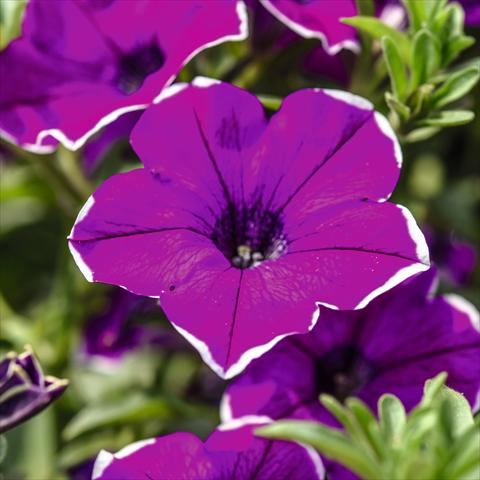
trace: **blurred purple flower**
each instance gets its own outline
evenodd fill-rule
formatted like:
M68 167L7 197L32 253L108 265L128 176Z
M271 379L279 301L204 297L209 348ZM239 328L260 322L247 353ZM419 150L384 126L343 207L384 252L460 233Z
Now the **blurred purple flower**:
M95 132L128 111L143 109L158 98L163 88L173 80L183 65L194 55L205 48L229 40L243 40L247 34L247 17L242 0L211 1L207 0L135 0L135 2L115 0L65 0L54 2L46 0L29 0L26 10L21 37L11 42L0 54L0 133L6 138L29 150L40 153L52 151L59 141L71 149L77 149Z
M331 55L338 53L342 48L357 51L358 47L355 29L340 22L341 18L358 15L354 0L259 0L262 5L275 17L299 35L306 38L315 38L320 39L324 48Z
M423 229L429 247L432 260L439 269L443 279L457 286L462 286L468 283L473 273L476 261L476 252L474 246L468 243L457 240L449 233L435 230L428 228Z
M396 287L375 300L363 310L338 312L322 308L321 321L310 334L292 336L284 340L261 358L253 362L227 389L222 401L221 416L224 422L247 415L265 415L275 419L290 417L316 420L332 425L337 423L318 401L319 393L328 393L343 401L347 396L358 396L375 410L379 397L386 392L397 395L409 410L421 400L424 381L442 371L448 371L448 385L462 393L476 410L480 396L480 321L478 311L464 299L455 295L433 296L436 277L434 268ZM344 478L345 469L329 465L333 478Z
M138 296L121 289L117 289L109 296L109 302L105 310L99 315L91 319L87 325L84 337L83 354L87 357L102 357L112 360L120 359L123 355L133 350L150 345L160 346L165 350L179 350L185 348L185 342L180 340L173 330L158 325L135 323L136 318L152 312L159 312L156 300Z
M226 379L241 372L252 359L261 355L288 334L307 332L316 324L319 303L343 309L364 308L372 299L412 275L428 268L428 251L423 237L409 211L386 201L398 180L401 161L400 147L386 119L374 111L370 102L345 92L330 90L303 90L286 97L280 110L268 122L258 98L231 85L198 78L192 85L180 84L170 88L164 101L146 111L134 129L131 143L146 167L111 177L98 189L83 208L69 237L72 254L87 279L119 285L137 294L158 297L169 320L194 345L211 368Z
M181 432L153 439L141 441L129 445L115 454L101 451L95 463L92 480L146 479L155 480L207 480L230 479L234 480L252 479L265 480L269 479L282 480L300 479L305 480L323 479L324 473L323 466L317 454L312 450L292 442L270 441L253 436L253 429L270 422L267 418L251 418L249 422L240 422L219 426L203 444L194 434Z
M25 352L19 355L10 353L0 361L0 433L6 431L27 420L41 411L61 395L68 385L68 381L49 376L45 376L36 358L28 347Z
M469 26L473 26L477 27L480 26L480 4L479 0L458 0L464 9L465 13L465 24Z

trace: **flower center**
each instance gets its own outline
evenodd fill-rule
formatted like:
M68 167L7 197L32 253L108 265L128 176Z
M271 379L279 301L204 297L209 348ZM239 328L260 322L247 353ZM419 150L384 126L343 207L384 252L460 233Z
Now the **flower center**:
M165 64L165 55L154 41L152 43L135 48L134 50L120 57L117 67L117 71L114 82L119 91L126 95L134 94L143 84L147 76L159 70Z
M341 346L333 349L317 361L316 372L316 381L318 393L327 393L336 397L339 401L343 401L348 397L354 395L371 380L374 374L374 368L370 361L366 359L357 347L353 346Z
M217 219L211 234L212 240L234 267L242 269L253 267L268 259L276 259L285 253L287 243L286 237L283 233L283 223L279 217L272 212L257 207L237 206L232 205L224 210Z

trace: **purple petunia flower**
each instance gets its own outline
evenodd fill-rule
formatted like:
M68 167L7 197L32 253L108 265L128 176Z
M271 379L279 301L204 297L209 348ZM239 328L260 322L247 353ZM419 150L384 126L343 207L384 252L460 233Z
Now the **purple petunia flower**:
M121 289L117 289L110 295L107 307L102 313L90 319L86 327L84 336L83 355L88 358L97 357L114 361L120 359L125 354L138 348L150 345L158 345L167 350L183 350L188 344L170 329L163 328L159 325L135 323L135 317L144 316L150 312L159 312L155 300L135 295Z
M469 26L473 26L477 27L480 26L480 2L477 0L458 0L462 6L464 10L465 14L465 24Z
M199 78L191 84L173 85L159 105L150 108L135 125L131 143L146 167L111 177L94 193L80 213L69 238L72 255L88 280L117 284L139 295L159 297L164 311L175 327L197 348L205 361L221 376L227 379L241 372L250 361L263 353L288 334L308 332L317 322L319 304L345 309L361 309L377 296L412 275L428 268L428 251L422 235L409 211L386 201L397 182L401 161L401 150L387 121L365 100L347 93L331 90L303 90L286 97L279 112L268 121L257 98L235 86Z
M455 295L433 297L436 275L434 268L385 293L360 312L347 311L341 312L322 309L321 321L310 334L288 337L261 358L255 361L228 387L222 400L221 415L223 422L247 415L265 415L275 419L290 417L315 420L336 426L333 418L318 401L319 393L328 393L343 401L348 396L358 396L375 410L379 397L386 392L397 395L409 410L421 400L424 381L442 371L448 371L448 384L456 390L462 392L475 409L479 408L480 392L480 318L474 307L462 298ZM336 473L334 478L343 478L344 470L329 464L328 469Z
M17 356L14 352L9 354L0 361L0 433L6 431L27 420L41 411L61 395L68 385L68 381L49 376L45 376L36 358L28 347L25 352Z
M458 240L450 233L429 228L425 228L424 232L429 246L432 259L435 264L439 269L443 279L457 286L465 285L469 282L476 264L476 252L474 246L468 243Z
M358 46L355 29L340 22L341 18L358 15L354 0L258 0L269 12L299 35L306 38L316 38L322 41L323 46L328 53L332 55L337 53L343 48L358 52Z
M192 433L176 433L166 436L134 443L114 454L102 451L97 458L94 468L92 480L117 480L121 478L143 478L153 480L184 480L251 479L265 480L270 479L283 480L300 479L305 480L324 479L324 469L319 457L313 450L292 442L270 441L253 436L253 429L270 422L268 418L252 417L246 421L236 422L218 427L204 444Z
M171 82L185 63L202 49L229 40L241 40L247 37L247 19L243 0L138 0L132 1L110 0L64 0L56 2L45 0L30 0L26 9L21 37L13 41L0 54L0 133L6 138L29 150L39 153L52 151L59 140L69 149L77 149L95 132L124 113L145 108L150 103L157 100L163 88Z

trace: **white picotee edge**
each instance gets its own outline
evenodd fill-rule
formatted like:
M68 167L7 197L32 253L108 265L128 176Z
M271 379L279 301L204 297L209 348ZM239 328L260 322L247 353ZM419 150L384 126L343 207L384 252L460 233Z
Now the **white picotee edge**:
M94 280L92 271L87 265L84 261L80 253L73 245L69 240L68 247L77 265L81 272L84 276L89 282L93 282ZM68 239L72 236L74 229L78 222L85 218L88 213L95 203L94 195L91 195L86 202L79 212L72 228L72 230Z
M270 0L260 0L263 6L274 16L281 22L283 23L299 35L305 38L316 38L320 40L325 51L330 55L334 55L343 49L346 49L356 53L360 52L360 48L358 43L350 39L345 40L336 44L330 46L324 33L317 31L311 30L293 21L286 16L275 7Z
M452 307L467 315L470 321L472 326L476 331L480 332L480 312L476 309L474 305L461 296L456 294L450 293L442 296Z
M374 105L368 100L363 97L353 94L347 91L336 89L325 89L315 88L314 91L322 92L326 95L338 100L342 101L348 104L363 110L374 110Z
M398 271L382 285L373 291L364 298L356 305L355 309L361 309L368 305L375 298L399 284L408 278L418 273L428 270L430 267L429 250L424 236L417 224L413 216L408 209L400 205L396 205L401 211L407 222L407 226L409 234L416 246L416 255L418 262L403 268Z
M144 447L155 443L156 439L152 438L149 439L138 441L126 446L114 454L110 453L105 450L101 450L96 459L94 464L92 476L92 480L95 480L101 477L106 468L115 460L121 459L126 457L134 453Z
M386 117L382 114L376 111L374 114L375 121L382 133L392 140L394 147L394 152L395 158L397 162L398 167L401 168L403 161L403 159L401 147L397 137L391 125Z
M260 357L265 353L272 349L275 345L283 339L298 332L290 332L276 336L267 343L253 347L242 354L237 362L232 365L226 370L215 360L207 344L170 320L170 322L179 333L191 343L198 352L205 363L218 375L225 380L230 379L239 374L255 359ZM321 302L317 302L315 310L312 315L312 318L307 331L311 331L315 326L318 320L320 313L320 308ZM330 308L335 308L337 307L329 305Z
M149 103L133 105L120 108L111 112L99 120L95 126L78 139L71 139L62 131L56 128L43 130L38 133L34 143L18 144L12 135L0 128L0 138L4 138L8 142L19 146L25 150L38 154L45 154L52 153L57 148L56 145L42 145L42 141L47 137L52 137L63 145L68 149L74 151L82 147L87 141L87 140L101 129L119 118L120 116L133 111L142 110L148 107ZM204 50L228 41L240 41L245 40L248 36L248 18L246 6L243 0L237 0L236 11L238 17L240 21L239 28L239 33L224 36L213 41L203 45L191 53L180 66L179 70L184 66L195 56ZM173 75L167 81L163 87L161 93L151 101L157 103L162 100L163 90L171 84L177 76Z

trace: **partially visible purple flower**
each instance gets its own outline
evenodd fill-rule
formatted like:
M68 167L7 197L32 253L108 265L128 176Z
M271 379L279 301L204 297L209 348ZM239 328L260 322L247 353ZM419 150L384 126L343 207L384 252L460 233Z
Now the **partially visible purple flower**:
M311 450L292 442L272 441L253 436L253 430L269 422L267 418L252 418L245 422L238 422L218 427L204 444L194 434L182 432L134 443L114 454L102 450L98 456L94 468L92 480L146 479L151 480L217 480L222 479L291 480L295 479L310 480L323 480L324 470L318 455Z
M163 101L145 112L134 129L131 143L146 167L112 177L102 184L82 209L69 237L72 254L87 279L119 285L138 295L158 297L169 320L198 350L206 362L225 379L240 373L251 360L263 354L286 335L310 331L317 321L319 303L342 309L361 309L377 296L412 275L428 268L428 251L422 235L409 211L386 201L398 180L401 161L400 147L386 119L374 111L370 102L345 92L330 90L303 90L286 97L280 110L268 121L258 98L240 89L217 81L198 79L190 85L182 84L169 88Z
M259 0L266 9L282 22L298 34L306 38L317 38L321 40L324 48L331 55L338 53L342 48L357 51L358 47L355 29L340 22L341 18L358 15L354 0Z
M455 295L433 297L436 273L431 269L385 293L361 311L334 311L322 308L318 325L309 334L292 336L284 340L261 358L251 363L244 373L229 385L222 401L221 416L224 422L247 415L265 415L275 419L291 417L313 420L336 426L335 420L318 401L319 393L328 393L342 401L349 396L357 396L375 410L379 397L386 392L397 395L409 410L421 400L424 381L442 371L448 371L448 385L463 393L474 409L478 409L480 386L480 320L478 311L464 299ZM344 478L344 470L329 463L328 467L334 478Z
M109 124L85 145L82 156L84 160L83 168L89 176L98 166L103 158L119 141L128 139L133 128L143 112L141 111L133 111L123 115L113 122Z
M10 429L27 420L41 411L62 394L68 384L68 380L61 380L54 377L44 375L40 366L32 351L28 348L25 352L19 355L10 353L0 361L0 433Z
M0 133L6 138L29 150L40 153L52 151L57 143L62 142L67 148L77 149L94 133L126 112L142 109L158 99L163 88L171 83L183 65L194 55L205 48L229 40L243 40L247 34L247 18L242 0L137 0L133 1L113 0L30 0L26 8L21 37L11 42L0 54Z
M465 15L465 24L469 26L473 26L478 27L480 26L480 2L477 0L458 0L464 9Z
M455 285L460 286L467 284L470 280L475 267L477 255L474 246L466 242L455 239L450 233L431 229L423 229L429 246L432 260L439 269L442 276L446 281Z
M184 346L184 342L178 340L178 336L174 335L174 331L163 328L159 325L141 324L135 321L135 317L154 311L158 312L157 300L138 296L121 289L116 289L109 297L106 309L101 313L90 320L86 327L84 337L83 354L88 357L101 357L113 360L121 358L124 354L141 347L152 345L160 345L164 349L179 349Z

